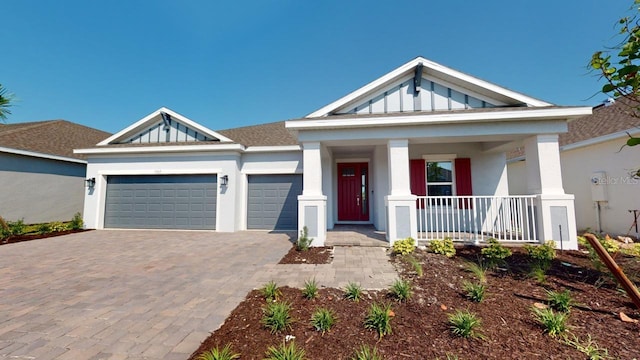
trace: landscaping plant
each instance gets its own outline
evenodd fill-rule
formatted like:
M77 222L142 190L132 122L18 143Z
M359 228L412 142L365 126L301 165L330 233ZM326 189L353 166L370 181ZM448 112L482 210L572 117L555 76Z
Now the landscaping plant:
M51 222L50 225L51 232L59 232L68 230L67 226L61 222Z
M556 249L555 251L556 243L552 240L550 240L541 245L525 245L524 248L531 259L533 264L533 269L537 268L541 269L545 272L550 268L553 260L556 256Z
M450 258L456 255L456 251L453 242L451 238L446 238L442 240L431 240L429 243L429 250L436 254L441 254L446 256Z
M25 233L25 229L26 227L24 223L23 219L21 219L14 222L8 222L7 224L11 235L16 236L22 235Z
M80 212L76 212L78 213L75 213L72 219L69 224L70 229L75 230L79 230L83 228L83 221L82 216Z
M269 281L261 290L262 293L264 297L267 301L276 301L282 294L276 283L273 281Z
M531 308L537 321L543 326L545 330L549 335L553 337L563 334L567 330L566 322L568 318L569 314L564 312L555 312L551 309L545 309Z
M368 329L376 330L381 340L384 335L389 335L392 331L391 324L391 320L394 315L390 304L381 304L373 303L370 307L369 311L365 319L364 326Z
M383 359L381 355L379 355L379 354L376 347L371 347L367 345L362 345L356 352L354 357L351 358L351 360L381 360Z
M317 296L318 290L317 284L315 278L314 278L310 280L305 280L304 288L302 289L302 293L305 298L309 299L313 299Z
M451 331L454 335L465 338L476 338L481 339L485 337L478 331L481 326L481 320L473 313L468 310L463 311L458 309L456 312L448 316Z
M547 290L547 298L549 303L551 307L557 311L564 312L569 312L571 308L575 303L571 296L571 293L566 289L560 292L552 291Z
M0 239L4 239L9 237L11 235L11 231L9 229L8 225L4 219L0 215Z
M397 279L391 287L389 291L391 295L399 301L402 302L407 300L411 297L412 293L411 284L407 281L401 279Z
M479 259L478 263L469 261L464 263L466 264L464 266L466 271L470 272L476 277L479 282L483 284L486 283L486 275L487 267L485 263L480 259Z
M423 273L423 269L422 265L414 256L410 254L405 257L407 261L412 267L416 273L417 277L422 277Z
M602 348L592 339L590 334L587 334L587 338L582 342L577 336L572 334L573 339L569 339L566 335L563 340L565 344L573 347L587 356L589 360L601 360L614 359L609 356L607 348Z
M488 268L494 269L505 262L505 259L512 255L512 251L502 245L494 238L489 238L488 241L489 245L481 250L482 255L486 258Z
M298 251L307 251L311 245L312 241L313 240L308 237L308 227L304 226L300 233L300 237L298 239L296 243L296 247Z
M44 224L39 224L37 227L37 232L42 235L50 233L52 231L51 226L49 223L42 223Z
M356 283L352 282L349 282L345 288L345 298L351 300L355 302L357 302L361 299L362 295L362 289L360 285Z
M291 324L293 321L290 314L291 306L288 302L273 302L267 304L263 309L263 316L262 321L263 325L271 331L271 333L276 333L291 327Z
M197 358L197 360L231 360L240 358L240 354L233 352L229 343L221 349L217 347L214 348L201 354Z
M414 239L410 237L407 238L402 240L398 240L393 243L393 254L407 255L415 251L416 243Z
M335 314L331 310L324 308L317 309L312 315L311 320L312 326L318 331L322 332L323 334L331 329L334 324L336 320Z
M279 347L271 346L267 349L266 354L265 360L303 360L305 357L305 353L304 349L300 349L296 346L295 341L291 341L288 345L284 341Z
M466 297L472 301L480 303L484 299L485 295L486 286L482 283L473 283L468 281L464 281L463 286L466 292Z

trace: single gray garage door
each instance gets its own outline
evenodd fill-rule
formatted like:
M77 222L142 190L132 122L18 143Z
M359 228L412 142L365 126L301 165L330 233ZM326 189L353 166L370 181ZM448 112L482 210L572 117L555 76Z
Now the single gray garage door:
M298 225L297 196L302 193L302 175L250 175L248 178L248 204L247 227L249 229L286 230L296 230Z
M143 176L108 176L107 181L105 216L105 228L168 229L215 229L216 222L216 212L217 180L216 175L147 175Z

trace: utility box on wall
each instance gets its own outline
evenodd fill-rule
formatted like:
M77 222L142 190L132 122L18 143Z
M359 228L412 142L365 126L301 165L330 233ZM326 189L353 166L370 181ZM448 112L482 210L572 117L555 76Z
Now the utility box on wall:
M608 181L607 179L606 172L602 171L593 172L590 180L591 184L592 201L608 201L606 194L606 189Z

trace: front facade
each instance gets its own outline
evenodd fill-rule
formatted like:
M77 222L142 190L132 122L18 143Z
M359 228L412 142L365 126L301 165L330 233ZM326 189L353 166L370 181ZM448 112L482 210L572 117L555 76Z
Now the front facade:
M505 241L561 241L565 249L575 247L575 226L573 200L563 189L558 156L558 134L567 131L567 120L591 113L591 108L560 107L502 88L419 57L344 97L301 119L214 132L166 108L162 108L92 148L76 151L89 156L87 177L95 180L95 185L86 191L85 224L90 228L180 228L234 231L255 229L299 231L306 227L316 246L323 246L327 231L337 224L371 224L377 229L386 232L389 242L410 236L422 240L447 237L468 241L482 241L492 236ZM524 147L527 161L527 194L519 197L509 195L505 152L515 145Z

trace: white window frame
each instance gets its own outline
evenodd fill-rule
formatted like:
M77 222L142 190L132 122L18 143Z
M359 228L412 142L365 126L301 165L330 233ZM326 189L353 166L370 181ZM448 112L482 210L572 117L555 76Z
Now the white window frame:
M425 196L433 196L429 194L429 185L451 185L452 189L452 196L456 196L457 193L456 186L455 161L457 154L441 154L439 155L423 155L422 157L425 162L424 166L425 170L425 183L427 195ZM430 162L451 162L451 183L447 182L428 183L428 169L427 167Z

